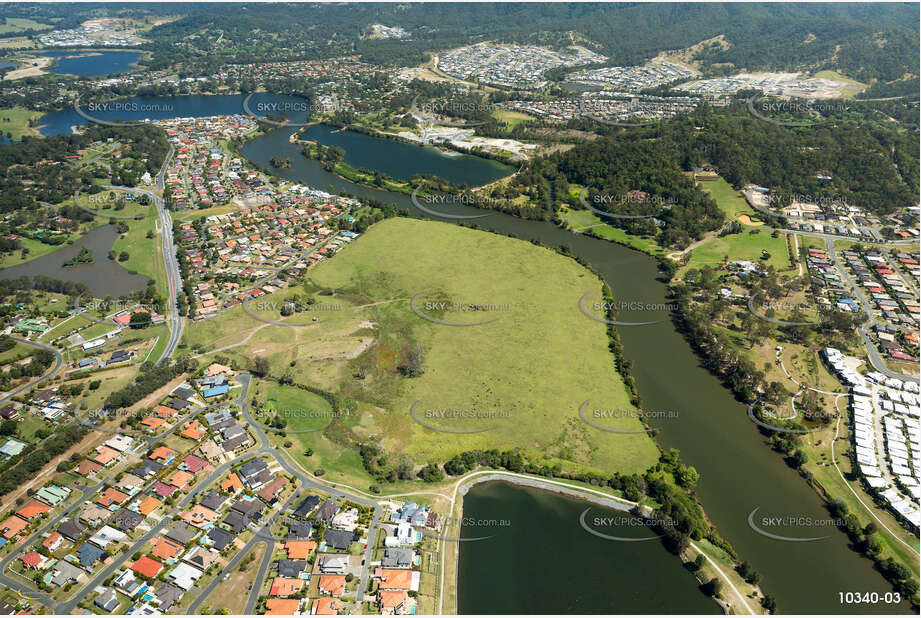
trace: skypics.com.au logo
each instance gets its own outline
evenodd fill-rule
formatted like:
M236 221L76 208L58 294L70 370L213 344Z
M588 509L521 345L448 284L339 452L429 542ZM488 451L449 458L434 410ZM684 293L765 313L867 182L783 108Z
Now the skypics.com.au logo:
M781 100L776 99L760 101L756 100L758 96L752 96L746 102L748 111L756 118L776 125L790 127L809 127L827 120L830 115L849 111L850 107L839 101L830 101L824 102L793 99Z

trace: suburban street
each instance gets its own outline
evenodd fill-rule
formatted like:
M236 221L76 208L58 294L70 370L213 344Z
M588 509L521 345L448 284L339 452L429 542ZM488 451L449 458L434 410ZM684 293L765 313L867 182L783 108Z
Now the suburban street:
M314 488L340 498L372 507L374 511L367 533L368 544L365 551L355 604L360 607L367 587L374 541L380 521L382 508L377 502L363 496L349 493L311 478L296 468L271 444L263 431L250 414L247 398L251 381L250 374L241 373L237 377L243 388L234 404L240 407L247 422L259 441L259 447L221 465L194 486L192 490L142 536L136 539L127 550L117 556L87 583L81 586L74 596L60 603L47 595L33 590L31 584L7 576L7 568L21 552L15 549L0 562L0 583L34 598L57 614L68 614L75 610L85 597L121 568L128 559L174 520L174 516L192 504L197 496L220 480L240 459L267 456L271 457L289 474L297 478L300 487L283 505L276 507L260 529L200 593L187 610L193 614L207 597L236 566L242 558L248 554L261 542L267 547L247 602L245 613L253 613L263 583L270 567L275 539L271 532L271 525L279 515L289 511L307 488ZM55 515L37 531L18 546L25 550L77 511L85 502L106 485L108 479L83 488L80 496L63 511ZM167 437L186 420L214 406L208 406L194 410L174 424L172 428L154 436L136 436L134 432L112 431L112 433L129 433L147 442L147 447ZM111 431L94 426L94 430ZM156 477L149 484L156 483Z
M6 402L21 393L27 391L37 384L54 376L63 367L64 359L60 351L56 348L45 344L11 335L10 337L18 343L35 347L51 352L55 355L55 362L52 368L47 371L41 376L7 393L0 398L0 403Z

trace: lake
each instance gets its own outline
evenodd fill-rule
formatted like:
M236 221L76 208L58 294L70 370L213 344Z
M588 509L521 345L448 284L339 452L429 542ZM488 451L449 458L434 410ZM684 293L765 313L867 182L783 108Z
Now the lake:
M398 141L380 138L353 131L342 131L325 124L310 126L302 135L301 139L314 141L327 146L340 146L345 152L345 162L354 167L378 170L397 180L409 180L417 174L434 174L453 184L483 185L513 173L515 168L496 161L475 156L443 151L431 146L416 145Z
M244 95L193 95L172 97L168 96L139 96L119 101L120 105L119 109L93 109L94 105L105 103L107 101L81 101L81 109L90 116L103 121L140 122L181 117L206 117L220 115L244 114ZM44 116L38 129L42 135L49 136L73 133L71 127L86 124L87 120L71 108L64 110L50 113ZM250 109L255 111L260 103L271 103L286 102L303 106L303 99L296 97L261 94L254 94L250 102ZM303 117L296 118L292 113L291 120L307 120Z
M136 69L135 63L141 58L143 52L135 51L95 50L87 50L83 51L58 51L42 52L36 55L57 59L56 65L45 69L49 73L74 75L81 77L92 77L132 71Z
M446 152L430 146L415 145L373 137L354 131L341 131L327 125L319 124L307 128L302 138L315 141L328 146L339 146L345 150L345 159L351 166L378 170L396 179L408 180L417 174L435 174L452 183L460 184L481 185L511 174L516 169L494 160L453 152ZM105 121L138 122L178 117L203 117L221 115L244 114L246 95L137 96L121 101L119 109L97 110L92 107L105 101L81 101L81 109L94 118ZM255 93L246 104L251 113L261 116L273 109L291 110L286 113L289 122L303 124L309 119L304 99L292 96ZM70 134L72 127L84 124L88 121L72 108L44 115L38 130L45 136ZM298 150L297 158L304 159Z
M603 539L586 532L579 523L582 512L591 507L585 521L600 517L634 520L624 513L551 492L497 481L476 484L463 499L463 518L479 522L504 521L506 526L467 526L461 537L492 536L484 540L460 542L458 614L722 614L720 607L700 591L694 575L686 570L679 559L665 550L658 540L622 542ZM649 538L655 533L642 526L620 524L616 526L605 526L603 533L631 538Z
M116 261L108 259L108 254L118 236L113 226L107 224L94 229L70 245L62 245L61 249L23 264L0 270L0 279L12 279L24 276L42 275L55 279L85 284L96 298L108 296L117 297L145 289L149 278L145 276L133 274ZM93 263L64 268L63 264L76 256L84 246L93 252Z
M666 311L646 312L628 307L620 311L621 321L663 321L651 325L619 328L627 357L633 362L632 371L647 410L675 413L650 420L659 431L657 439L662 448L678 448L685 463L694 466L701 476L697 491L706 511L719 532L761 576L765 590L777 599L779 613L908 613L908 605L840 605L838 593L844 591L886 592L892 589L869 561L850 549L847 535L833 528L820 532L829 538L813 542L789 543L761 536L748 526L748 516L758 507L761 515L811 518L813 522L830 518L821 500L803 479L766 445L756 426L748 420L745 408L702 365L682 336L676 331ZM527 221L497 212L475 221L485 229L543 242L550 247L567 246L574 255L584 258L612 286L616 300L667 308L666 286L657 280L657 264L651 257L616 244L565 231L548 222ZM243 146L243 155L268 169L272 155L292 159L292 169L274 171L276 175L321 188L376 199L430 218L414 207L409 197L360 186L326 172L318 162L304 159L287 138L295 129L282 129L261 136ZM451 214L482 214L488 212L465 206L452 205ZM813 536L808 530L774 530L774 534L803 537ZM461 579L461 598L467 584Z

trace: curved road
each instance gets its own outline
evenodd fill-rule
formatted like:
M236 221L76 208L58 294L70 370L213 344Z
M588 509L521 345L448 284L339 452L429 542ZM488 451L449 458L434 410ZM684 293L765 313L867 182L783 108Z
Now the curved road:
M298 479L300 487L285 504L268 519L266 524L244 547L201 593L188 609L188 613L194 613L201 604L223 580L224 575L231 572L242 557L254 549L255 545L259 543L265 544L267 548L252 588L244 613L252 614L256 605L261 587L270 566L272 554L271 547L274 543L270 528L278 514L288 509L296 497L300 497L304 489L313 488L343 499L372 507L374 511L368 529L367 536L368 540L356 595L356 607L361 607L369 576L369 567L372 557L374 543L383 508L374 500L347 493L315 480L298 470L271 445L265 433L251 416L246 398L251 378L249 374L243 373L236 376L243 386L243 391L237 401L250 428L260 441L259 455L271 455L287 473Z
M901 374L890 370L886 365L876 346L870 338L869 331L877 323L873 315L873 309L871 304L860 288L854 281L845 267L835 250L834 243L831 239L826 238L826 253L828 254L850 289L857 297L868 319L858 329L862 341L870 362L877 371L891 378L918 383L919 379Z
M0 399L0 403L3 403L19 394L28 390L37 384L54 376L62 367L64 363L63 355L58 349L45 344L11 335L10 337L19 343L39 348L50 352L55 355L55 363L53 367L38 378L7 393Z

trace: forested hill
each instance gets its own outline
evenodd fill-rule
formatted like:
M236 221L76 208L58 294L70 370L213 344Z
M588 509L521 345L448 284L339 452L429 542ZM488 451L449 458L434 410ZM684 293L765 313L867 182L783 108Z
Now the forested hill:
M361 52L371 62L408 65L424 61L425 53L484 40L502 40L554 45L582 42L593 46L619 64L639 63L665 50L684 49L721 35L728 45L702 46L697 57L703 67L723 71L774 69L838 70L860 81L890 81L918 75L918 13L916 4L791 3L621 4L584 3L530 4L520 3L238 4L180 3L113 5L49 4L4 4L0 15L45 20L65 18L60 27L105 14L139 17L185 15L182 19L154 28L149 34L157 68L188 60L202 64L320 58ZM374 23L404 27L410 38L383 40L368 38Z
M663 215L673 235L684 231L694 238L720 221L710 202L693 189L686 173L710 164L729 182L738 188L751 183L769 187L781 193L833 197L882 215L917 203L919 167L916 133L889 129L877 124L831 123L791 129L750 116L738 105L730 109L701 108L698 112L653 127L619 130L561 153L529 162L518 176L521 182L537 189L547 187L546 199L532 195L547 217L554 199L567 195L569 182L618 195L638 189L683 205Z
M729 49L707 48L699 58L706 67L719 64L728 69L837 69L857 79L890 81L918 72L918 8L905 4L745 4L596 4L448 3L444 4L304 5L224 5L220 11L185 4L194 14L185 19L156 28L151 34L164 42L208 29L220 30L233 44L223 47L259 54L254 42L277 55L299 49L319 56L336 52L359 52L372 62L409 64L423 61L425 52L488 39L554 44L570 43L570 35L598 44L599 50L620 64L638 63L664 50L685 48L723 34ZM378 40L365 38L371 23L402 26L412 34L408 40Z

